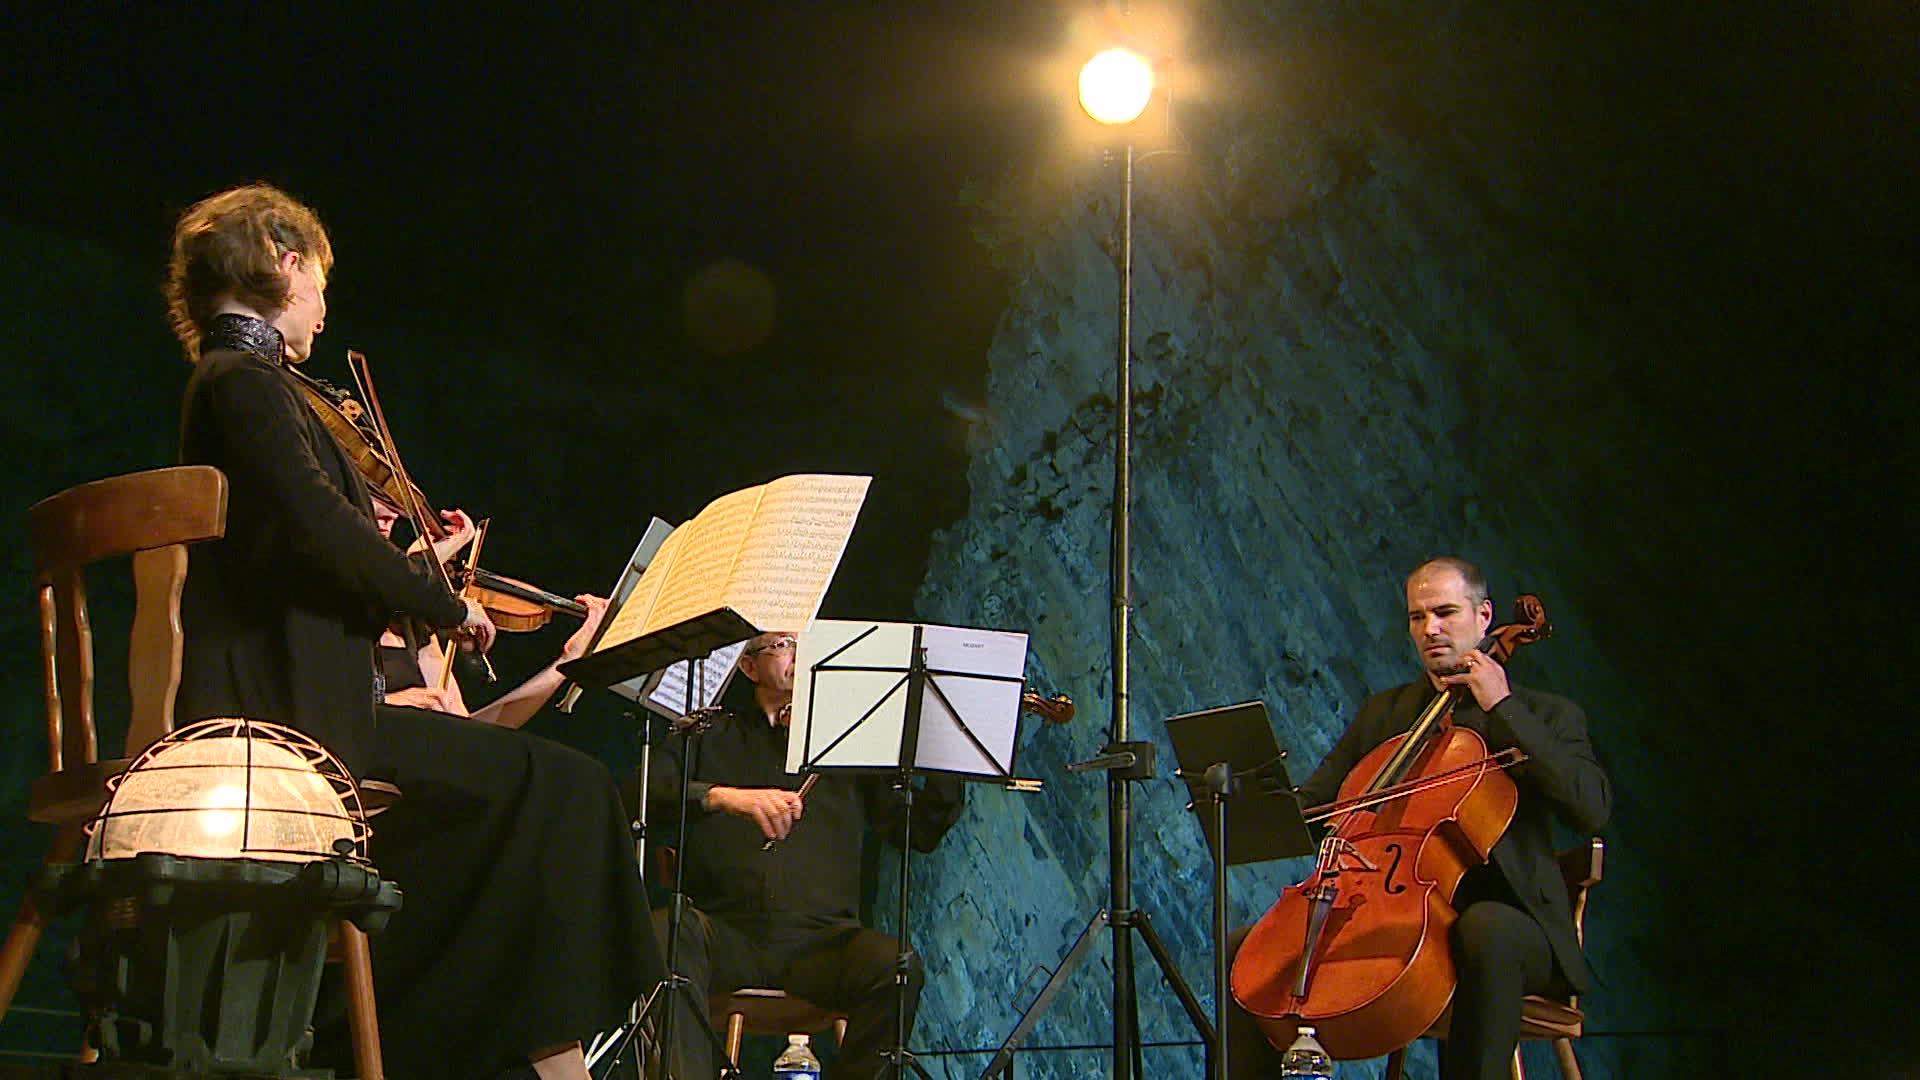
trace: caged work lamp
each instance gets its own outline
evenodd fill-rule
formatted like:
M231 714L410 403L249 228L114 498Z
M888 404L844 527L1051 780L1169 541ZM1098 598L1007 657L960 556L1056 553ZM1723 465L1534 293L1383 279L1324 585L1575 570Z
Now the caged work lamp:
M102 1075L135 1076L180 1072L301 1077L330 1076L303 1067L312 1039L310 1027L332 920L345 919L371 933L400 905L399 889L380 878L365 858L369 831L356 786L337 759L311 738L283 726L242 719L213 719L183 728L152 744L113 785L107 804L90 826L85 862L50 867L40 887L55 911L86 910L72 982L82 1003Z

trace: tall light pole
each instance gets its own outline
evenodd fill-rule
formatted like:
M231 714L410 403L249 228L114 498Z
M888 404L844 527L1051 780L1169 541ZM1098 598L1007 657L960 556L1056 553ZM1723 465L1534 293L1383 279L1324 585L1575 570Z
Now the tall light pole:
M1115 452L1112 512L1110 665L1111 669L1111 738L1098 757L1069 765L1070 772L1104 771L1108 774L1110 870L1109 906L1094 915L981 1076L983 1080L1011 1071L1014 1051L1034 1028L1079 963L1086 958L1099 928L1111 929L1113 980L1113 1053L1111 1078L1129 1080L1144 1074L1131 934L1138 931L1207 1046L1210 1074L1223 1076L1225 1058L1219 1037L1145 913L1133 909L1131 891L1130 782L1154 777L1154 743L1129 739L1129 648L1131 629L1131 350L1134 144L1129 133L1123 153L1119 240L1115 258L1119 277L1118 336L1115 377ZM1095 121L1123 128L1139 119L1155 94L1153 65L1137 51L1114 47L1096 55L1080 70L1080 104Z
M1134 142L1129 134L1122 155L1117 266L1119 285L1115 387L1115 434L1110 553L1111 601L1110 650L1111 684L1111 754L1133 754L1138 766L1139 750L1130 747L1131 523L1131 350ZM1125 1080L1136 1066L1139 1041L1137 1000L1129 919L1133 913L1131 893L1131 782L1126 767L1108 768L1111 935L1112 939L1114 1078ZM1098 122L1118 126L1133 123L1145 109L1153 92L1152 64L1133 51L1117 47L1097 54L1083 68L1078 82L1082 107Z

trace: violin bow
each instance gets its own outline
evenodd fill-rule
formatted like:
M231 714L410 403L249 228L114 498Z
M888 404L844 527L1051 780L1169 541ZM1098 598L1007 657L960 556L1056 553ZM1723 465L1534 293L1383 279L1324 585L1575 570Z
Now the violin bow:
M431 509L423 505L419 489L412 482L410 473L404 465L374 385L369 361L363 353L349 349L348 354L349 370L372 418L383 443L407 505L402 507L420 536L428 539L426 546L429 561L441 583L464 600L465 588L455 589L450 575L430 539L433 534L429 517ZM443 689L450 677L453 651L448 649L447 663L443 666L441 680ZM493 674L490 663L482 655L481 659L491 681ZM476 537L474 555L477 564L479 538Z
M374 386L369 363L365 355L355 350L347 350L349 369L361 397L370 412L393 469L398 478L405 505L401 507L421 537L430 537L433 532L428 523L429 508L421 504L418 490L412 483L410 472L405 468ZM442 582L452 591L451 580L437 553L428 543L429 559Z

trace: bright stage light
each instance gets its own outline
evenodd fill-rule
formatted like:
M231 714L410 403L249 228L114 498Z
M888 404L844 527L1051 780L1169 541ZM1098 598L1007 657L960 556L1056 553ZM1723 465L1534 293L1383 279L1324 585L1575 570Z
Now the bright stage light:
M1130 123L1141 115L1152 96L1154 81L1152 65L1143 55L1124 48L1112 48L1095 55L1081 70L1079 81L1080 102L1087 113L1101 123L1116 125Z

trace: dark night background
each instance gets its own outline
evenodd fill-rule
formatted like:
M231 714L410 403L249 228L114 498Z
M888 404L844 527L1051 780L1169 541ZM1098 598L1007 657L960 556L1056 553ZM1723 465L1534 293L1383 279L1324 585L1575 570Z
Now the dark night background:
M1405 676L1395 576L1427 552L1457 548L1488 563L1499 595L1556 583L1561 639L1541 647L1543 682L1585 703L1617 790L1610 878L1595 899L1589 1076L1787 1075L1816 1035L1857 1075L1915 1075L1908 1025L1912 845L1899 822L1915 741L1896 697L1918 651L1907 612L1913 495L1920 19L1905 4L1561 6L1221 3L1179 9L1178 148L1142 170L1140 311L1145 463L1138 717L1263 696L1309 762L1362 692ZM1105 487L1097 381L1112 352L1112 282L1097 245L1111 225L1113 180L1066 101L1099 19L1071 4L667 6L507 16L326 6L53 6L15 13L0 46L0 360L13 380L5 438L13 512L72 483L169 462L185 366L166 332L158 290L172 220L197 198L249 178L279 183L320 210L338 254L315 371L344 381L343 349L368 352L409 466L435 499L495 517L488 562L562 592L604 588L650 514L681 521L720 493L794 471L871 472L876 483L824 614L993 624L1034 631L1034 668L1082 699L1083 731L1024 752L1051 794L1022 804L1029 838L1098 832L1098 797L1057 767L1096 748L1103 706ZM45 762L23 528L9 564L5 821ZM987 791L925 875L935 907L970 889L1030 909L1021 864L991 857L1007 799ZM1140 860L1189 976L1204 982L1205 879L1190 821L1171 822L1168 854ZM995 1042L1012 1022L935 975L916 1044L953 1050ZM70 1044L56 962L44 946L0 1047L52 1051ZM625 768L635 752L610 703L534 723ZM20 895L45 838L18 825L4 833L6 902ZM1061 947L1049 936L993 970L1007 997ZM503 645L502 668L529 671L558 646L555 631ZM1056 1075L1098 1075L1099 1054L1060 1055ZM1104 1029L1067 1023L1036 1042L1098 1041ZM103 635L103 708L125 697ZM1265 401L1246 434L1222 433L1238 404ZM95 603L124 605L127 589L103 579Z

